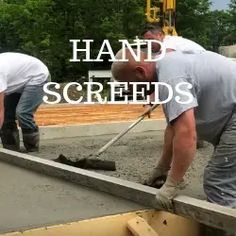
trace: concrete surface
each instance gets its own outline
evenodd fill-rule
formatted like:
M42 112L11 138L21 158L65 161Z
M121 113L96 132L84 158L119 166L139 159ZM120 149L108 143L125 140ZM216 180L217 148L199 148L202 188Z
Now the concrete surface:
M0 149L0 160L9 163L28 169L36 171L40 173L66 180L72 183L88 187L94 190L105 192L112 195L135 202L148 207L160 209L155 200L155 197L158 190L144 185L98 173L91 171L81 169L58 163L53 161L25 154L15 152L4 149ZM175 214L189 218L213 227L228 231L235 232L236 230L235 220L236 214L235 210L213 204L206 201L179 195L173 199L174 203L174 210Z
M113 122L115 123L100 124L78 125L65 125L67 126L62 125L50 126L40 127L40 131L41 137L42 140L46 140L58 138L69 138L73 137L94 136L111 134L115 134L120 132L125 129L134 122ZM129 132L141 132L161 130L165 129L166 125L166 124L165 120L162 119L158 120L144 120Z
M148 176L160 156L163 143L163 131L151 131L153 132L131 133L124 137L102 155L101 158L108 160L114 160L117 164L117 172L110 172L98 171L101 173L131 181L142 183L144 179ZM67 156L80 158L94 153L109 140L115 135L103 135L105 136L84 137L70 138L66 139L44 140L41 143L41 148L40 153L33 153L33 155L48 159L53 159L57 158L59 154L63 154ZM203 193L202 180L204 167L211 155L212 149L212 145L206 144L204 148L199 150L198 151L194 162L190 168L186 176L186 180L188 184L185 190L182 191L181 194L201 199L205 199L205 194Z
M104 124L90 124L68 125L63 125L41 126L40 129L40 139L43 140L57 139L68 138L80 137L95 136L114 134L116 134L122 131L132 124L133 122L123 121L125 122L116 122ZM138 132L157 131L164 130L166 126L165 120L161 119L155 120L145 120L140 123L135 127L128 132L134 133ZM20 130L20 140L23 140L22 136L22 132ZM1 144L1 138L0 141Z
M70 222L79 220L131 211L136 210L143 209L144 207L134 203L99 192L58 179L46 176L4 163L0 161L0 171L1 175L0 182L0 233L7 232L29 229L38 227Z
M44 225L50 225L74 221L82 219L142 209L143 207L133 203L82 187L50 177L45 176L5 164L0 161L0 171L1 175L0 184L0 232L6 232L33 228ZM146 178L154 166L160 156L163 143L163 131L154 131L150 132L131 133L124 137L113 146L105 153L100 157L109 160L115 160L118 168L116 172L99 172L104 174L140 183ZM65 155L75 157L82 157L94 153L109 140L115 135L104 135L99 136L68 138L48 140L42 140L40 152L31 154L47 159L56 159L61 152ZM186 176L186 179L188 184L186 188L181 194L201 199L205 199L202 187L202 178L203 170L211 154L212 148L208 143L205 148L199 150L194 162Z

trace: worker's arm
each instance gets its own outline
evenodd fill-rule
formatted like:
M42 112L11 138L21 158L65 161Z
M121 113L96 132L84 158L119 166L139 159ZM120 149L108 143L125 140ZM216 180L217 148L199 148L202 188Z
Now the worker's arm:
M193 160L196 150L196 134L194 110L193 108L186 111L180 115L177 119L172 122L173 134L174 134L173 139L173 153L172 158L171 169L167 178L166 182L157 194L157 199L158 205L163 208L171 210L172 208L172 200L176 195L178 190L182 187L183 183L183 178L186 172Z
M1 130L4 120L4 92L1 92L0 95L0 128Z
M173 124L174 135L173 140L173 157L171 169L169 174L171 178L172 178L177 182L182 181L183 178L188 168L192 162L196 151L196 126L195 122L194 109L190 109L182 114L182 115L175 120Z
M159 188L163 185L167 177L168 172L170 168L172 159L172 151L173 135L174 135L172 126L168 125L165 131L164 140L164 142L162 154L160 159L156 166L152 171L152 172L148 178L148 179L145 180L144 184L150 186L154 187Z
M166 128L164 138L164 143L161 157L158 163L158 165L165 167L169 169L171 164L173 151L172 152L173 148L171 147L173 147L174 129L171 125L168 125Z

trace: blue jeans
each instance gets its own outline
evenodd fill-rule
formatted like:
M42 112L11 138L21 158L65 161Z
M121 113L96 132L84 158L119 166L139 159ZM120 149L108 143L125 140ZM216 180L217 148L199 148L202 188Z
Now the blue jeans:
M5 117L2 129L9 130L17 130L16 118L18 121L19 125L21 128L23 133L30 133L38 131L38 128L35 122L34 117L35 112L42 102L43 97L44 93L43 89L43 85L31 85L23 87L23 90L19 91L16 92L5 96L4 102L5 110Z
M236 113L235 111L230 120L224 130L220 138L219 143L215 147L214 151L213 156L205 169L204 174L204 190L206 194L209 201L224 206L232 208L236 208ZM232 236L235 234L209 227L206 230L205 235L224 236Z
M209 201L215 203L232 208L236 208L236 113L235 111L230 120L224 130L222 134L218 145L216 145L213 155L206 168L204 174L204 189Z

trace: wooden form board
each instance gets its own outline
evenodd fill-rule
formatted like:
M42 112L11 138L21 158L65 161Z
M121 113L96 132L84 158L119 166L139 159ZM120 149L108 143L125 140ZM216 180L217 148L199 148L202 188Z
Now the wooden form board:
M129 230L130 230L133 235L134 236L159 236L159 235L148 223L145 219L139 216L138 216L134 218L133 218L127 222L127 226Z
M81 221L47 227L39 228L28 230L21 232L17 232L2 234L0 236L134 236L130 232L127 227L127 222L134 218L138 216L143 218L160 236L201 236L201 228L197 222L175 215L165 212L150 210L141 211L96 218Z
M48 175L57 177L75 183L117 196L132 201L139 203L145 206L156 208L155 197L157 190L143 185L99 174L94 172L68 166L48 160L3 149L0 149L0 160L42 173ZM204 201L184 196L177 196L174 200L174 213L178 215L190 218L198 222L221 229L233 232L236 232L236 210L224 207Z

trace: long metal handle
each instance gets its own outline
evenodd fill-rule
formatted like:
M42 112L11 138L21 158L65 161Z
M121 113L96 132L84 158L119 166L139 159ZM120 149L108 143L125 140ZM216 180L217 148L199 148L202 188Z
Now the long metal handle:
M160 104L155 104L146 111L133 123L127 128L121 132L116 136L112 139L105 145L101 148L100 148L96 154L96 156L98 156L100 155L104 152L113 144L117 141L132 129L138 124L149 114L150 114L150 112L154 111L159 105Z

